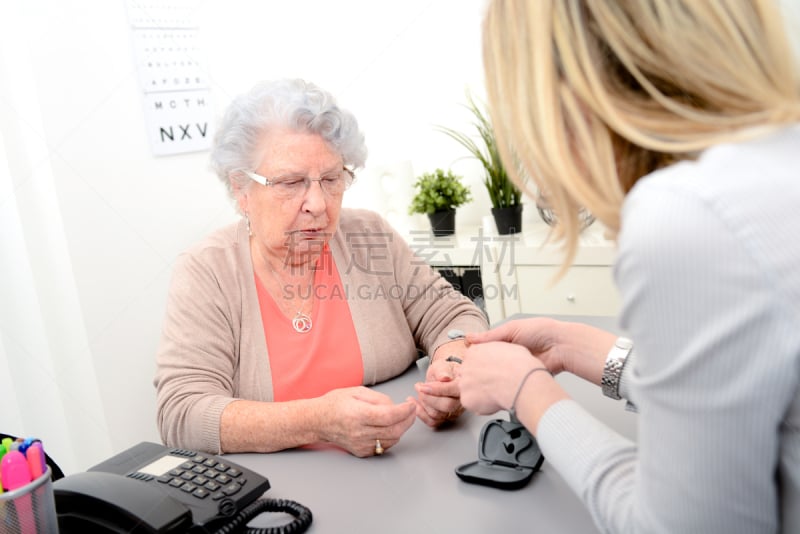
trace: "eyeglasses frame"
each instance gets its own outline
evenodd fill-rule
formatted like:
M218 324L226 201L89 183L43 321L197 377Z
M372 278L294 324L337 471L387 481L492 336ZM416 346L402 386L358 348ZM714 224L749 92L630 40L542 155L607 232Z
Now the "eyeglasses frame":
M279 179L285 176L278 176L271 179L265 177L252 171L242 170L245 175L252 180L266 187L268 187L280 183ZM306 184L305 189L305 193L311 188L311 182L320 182L324 177L324 175L317 178L311 178L307 176L303 176L304 182ZM344 191L348 189L355 179L354 171L346 166L342 166L342 171L350 175L350 181L346 185ZM322 192L326 192L323 188ZM320 187L322 188L321 182Z

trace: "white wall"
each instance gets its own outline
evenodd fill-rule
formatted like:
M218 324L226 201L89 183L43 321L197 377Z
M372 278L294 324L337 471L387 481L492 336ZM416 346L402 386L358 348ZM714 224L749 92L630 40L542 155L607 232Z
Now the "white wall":
M4 399L0 414L0 431L42 437L49 452L70 472L81 470L141 440L158 440L152 375L167 285L175 256L210 230L236 218L222 186L207 169L207 153L154 158L148 145L126 11L123 0L11 0L0 18L0 386ZM407 0L400 2L305 0L282 1L206 0L196 13L216 112L220 112L231 98L261 79L294 76L309 79L330 90L359 117L370 149L367 168L345 202L379 209L401 225L420 226L425 220L404 217L413 175L441 166L466 175L477 201L459 211L459 225L478 224L490 207L476 166L451 139L433 130L433 125L464 126L470 118L462 106L467 87L481 95L480 24L484 0Z
M348 1L338 2L310 0L286 2L268 2L269 6L251 13L252 1L236 0L229 2L207 2L202 13L204 45L213 80L217 105L222 106L230 97L264 76L296 76L312 80L337 94L341 105L354 111L366 133L370 154L367 168L346 198L346 205L368 205L391 213L392 220L399 223L395 213L405 219L414 174L447 166L466 176L477 201L460 211L459 223L479 225L481 216L488 213L488 199L480 183L480 173L476 162L463 157L465 153L453 141L433 129L435 125L465 126L470 118L463 106L467 88L483 94L479 31L485 0L415 0L403 2ZM385 170L405 178L406 190L392 191L395 204L372 194ZM420 217L415 224L428 224ZM230 16L250 12L252 16Z

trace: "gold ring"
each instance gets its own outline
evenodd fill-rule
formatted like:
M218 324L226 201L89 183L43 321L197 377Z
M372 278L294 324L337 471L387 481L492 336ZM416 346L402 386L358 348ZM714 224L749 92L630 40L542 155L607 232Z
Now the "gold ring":
M382 455L384 451L384 450L379 439L375 439L375 455Z

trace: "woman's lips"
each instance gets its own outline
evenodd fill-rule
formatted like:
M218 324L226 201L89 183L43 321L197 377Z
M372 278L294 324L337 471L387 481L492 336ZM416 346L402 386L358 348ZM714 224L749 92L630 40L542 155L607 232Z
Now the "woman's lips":
M299 237L312 238L318 239L325 235L323 228L314 228L310 229L305 229L294 231Z

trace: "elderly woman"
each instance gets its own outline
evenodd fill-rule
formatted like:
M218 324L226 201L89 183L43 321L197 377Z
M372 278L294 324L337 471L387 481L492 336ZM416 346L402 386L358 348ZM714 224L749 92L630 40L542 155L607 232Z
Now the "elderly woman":
M417 416L432 428L461 414L458 384L447 356L463 354L464 342L448 338L448 330L486 330L484 314L416 256L384 219L370 211L342 209L342 197L366 158L364 139L352 114L338 107L330 93L300 79L262 83L232 102L220 125L211 157L216 171L230 192L243 217L240 222L218 230L178 259L169 292L162 340L157 357L158 423L163 441L169 445L217 453L274 451L317 443L331 443L361 457L379 454L395 445ZM425 383L417 385L417 396L396 405L385 395L364 387L399 375L418 358L418 348L432 356Z

